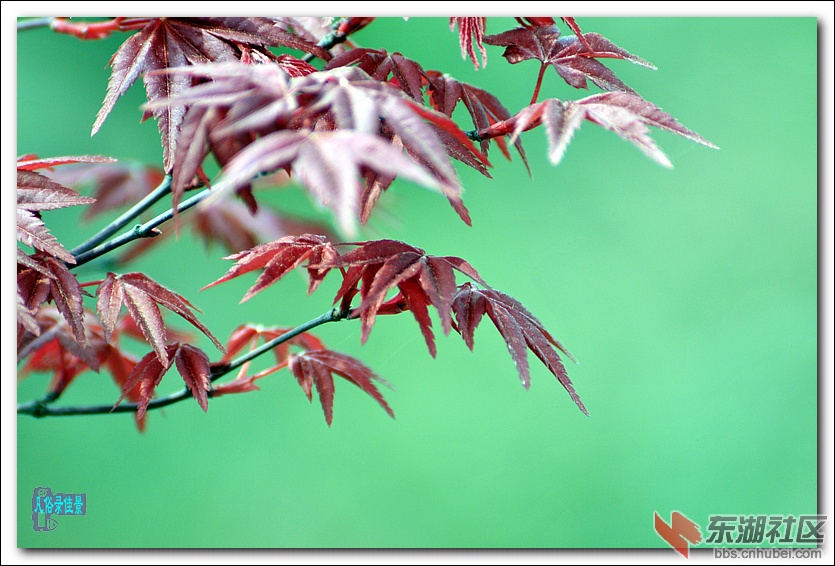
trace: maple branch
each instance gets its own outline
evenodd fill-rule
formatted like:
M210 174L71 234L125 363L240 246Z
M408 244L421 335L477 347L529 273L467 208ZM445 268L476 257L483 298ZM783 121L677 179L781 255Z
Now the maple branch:
M103 229L75 248L69 251L76 258L82 254L92 249L105 241L126 226L143 212L149 208L164 196L170 192L172 179L171 175L166 175L160 185Z
M333 25L333 31L329 33L320 40L317 45L328 51L335 46L345 42L348 38L348 34L338 30L339 26L345 19L344 17ZM308 53L302 57L302 60L308 63L314 59L315 55Z
M50 27L55 18L53 17L45 17L43 18L36 18L17 22L17 31L23 31L31 29L36 29L44 27Z
M101 256L136 239L150 237L156 237L162 233L155 228L171 219L175 215L195 206L211 194L210 189L206 189L186 200L181 202L176 209L169 209L143 224L137 224L134 228L111 240L95 247L78 255L74 255L77 263L68 265L69 269L75 268Z
M230 362L226 365L222 366L223 373L218 376L231 372L248 362L288 340L312 329L322 324L342 320L348 318L348 311L335 307L324 314L291 330ZM212 374L212 379L215 379L215 370Z
M125 403L115 406L111 404L80 406L53 407L49 405L59 397L53 392L49 392L44 397L17 405L17 414L27 414L37 418L49 416L69 416L137 412L140 403ZM278 337L226 364L213 365L209 381L214 382L229 373L237 369L246 363L287 341L322 324L338 321L347 318L347 312L339 308L333 308L324 314L292 329ZM172 394L152 400L147 406L147 411L168 406L186 399L194 398L188 387ZM208 396L212 396L211 390Z

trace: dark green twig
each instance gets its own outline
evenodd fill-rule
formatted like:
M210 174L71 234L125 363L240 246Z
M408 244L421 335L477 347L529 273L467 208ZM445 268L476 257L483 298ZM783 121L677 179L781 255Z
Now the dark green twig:
M17 414L26 414L39 418L49 416L67 416L137 412L140 403L125 403L115 406L109 404L101 405L54 407L50 405L59 395L51 392L42 398L17 405ZM210 381L214 382L220 378L279 345L322 324L338 321L346 318L347 313L335 307L324 314L293 329L228 363L214 365L211 372ZM148 411L164 407L192 397L192 393L187 387L178 392L152 400L147 407Z
M317 45L328 51L333 47L347 41L348 35L338 31L339 24L345 19L343 18L336 21L333 25L333 30L319 41ZM312 61L315 57L312 53L307 53L302 57L302 61L308 62Z
M170 175L166 175L160 185L103 229L75 248L70 251L73 256L77 257L86 252L101 244L120 230L129 224L143 212L149 208L161 198L170 192L172 179Z
M76 263L67 266L71 269L80 266L136 239L156 236L160 234L156 227L166 222L175 216L175 209L169 209L143 224L137 224L134 228L111 240L76 256ZM198 204L212 193L208 188L180 203L176 210L176 214L182 212Z

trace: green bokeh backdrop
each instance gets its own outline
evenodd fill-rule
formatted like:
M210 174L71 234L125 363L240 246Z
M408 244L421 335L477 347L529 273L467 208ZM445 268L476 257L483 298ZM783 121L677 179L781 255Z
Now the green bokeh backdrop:
M152 414L143 436L126 415L44 419L18 418L18 546L32 547L664 547L652 526L653 515L679 510L704 527L710 514L809 514L817 511L816 246L816 23L815 19L582 19L579 23L659 66L655 72L615 60L610 66L641 94L722 148L717 152L664 132L653 133L676 167L664 170L610 132L584 124L557 168L548 163L542 129L523 136L534 177L529 179L517 155L509 164L494 147L492 181L459 167L474 225L465 227L442 197L406 183L395 183L363 236L399 238L439 255L466 257L492 285L520 299L582 362L567 369L592 416L585 418L546 369L534 363L531 391L522 389L504 343L487 321L479 329L473 354L456 335L439 339L437 360L432 360L410 315L380 318L366 346L359 346L359 324L327 325L317 333L331 347L356 355L397 386L386 394L398 417L393 421L357 388L338 382L332 429L286 372L262 381L262 392L213 400L206 415L191 401ZM154 123L138 124L144 93L137 84L120 102L98 135L88 135L105 91L108 59L125 36L88 43L40 30L18 35L18 154L60 155L97 154L159 163L159 140ZM196 293L228 268L218 247L207 251L187 233L132 265L192 300L203 312L200 319L221 338L243 321L294 326L327 310L333 285L307 298L304 279L291 277L241 306L238 301L255 277ZM488 47L489 64L477 72L463 59L444 19L382 19L355 36L362 46L385 47L494 92L513 112L528 104L538 68L534 61L508 66L498 48ZM65 519L50 533L32 531L30 500L35 486L88 494L87 516ZM113 402L118 394L107 376L90 373L69 389L62 404ZM101 224L78 225L78 210L47 212L46 223L70 248ZM275 201L303 214L322 217L299 189L287 189ZM583 97L548 71L541 96ZM19 385L20 402L42 394L49 376L33 375ZM489 20L489 33L512 27L511 19ZM162 383L166 391L178 388L174 371ZM92 268L78 271L87 280L101 276Z

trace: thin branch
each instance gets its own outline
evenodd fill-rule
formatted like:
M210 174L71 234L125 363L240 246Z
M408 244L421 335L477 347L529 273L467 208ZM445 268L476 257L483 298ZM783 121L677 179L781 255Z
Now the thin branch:
M348 38L348 34L344 33L338 31L339 24L344 20L344 18L334 23L333 27L333 31L329 33L320 40L317 45L328 51L335 46L345 42ZM302 60L309 63L311 61L316 57L312 54L308 53L303 56Z
M26 414L39 418L49 416L65 416L122 413L132 413L137 411L140 403L126 403L115 406L109 404L101 405L54 407L49 404L58 397L52 393L48 393L45 397L17 405L17 414ZM209 381L214 382L248 362L287 341L322 324L338 321L346 318L347 313L337 308L333 308L326 313L293 329L228 363L213 366ZM147 407L148 411L164 407L192 397L192 393L187 387L178 392L152 400Z
M73 256L77 257L99 245L104 242L129 224L143 212L149 208L164 196L170 192L172 179L171 175L166 175L160 185L103 229L75 248L70 251Z
M134 228L111 240L76 256L76 263L68 265L70 269L80 266L132 241L141 238L160 236L160 232L155 228L174 217L175 213L180 213L198 204L212 193L208 188L180 203L176 210L170 209L160 214L144 224L137 224Z
M23 31L32 29L36 29L46 27L51 27L54 17L45 17L43 18L37 18L20 21L17 22L17 31Z
M334 308L319 317L301 325L266 343L231 362L227 365L223 366L223 374L233 371L249 361L272 349L278 345L294 337L322 324L341 320L347 317L347 312L338 308Z

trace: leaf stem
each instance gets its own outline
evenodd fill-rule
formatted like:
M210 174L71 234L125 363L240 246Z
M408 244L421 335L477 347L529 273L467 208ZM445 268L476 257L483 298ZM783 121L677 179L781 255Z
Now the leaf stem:
M164 196L170 192L172 179L171 175L166 175L160 185L103 229L75 248L70 251L73 256L77 257L101 244L120 230L126 226L143 212L149 208Z
M538 76L535 88L530 104L533 105L537 101L540 89L547 66L544 62L541 66Z
M53 407L49 404L56 399L57 395L50 393L42 398L17 405L17 413L30 415L37 418L49 416L66 416L123 413L132 413L138 411L139 403L125 403L115 406L110 404L78 406ZM211 383L215 381L255 358L269 351L275 347L291 339L320 325L341 320L347 317L346 312L337 308L333 308L319 317L295 327L282 335L243 355L227 364L218 364L213 366L210 378ZM164 407L192 397L192 393L187 387L172 394L152 400L147 407L148 411Z
M70 269L80 266L136 239L148 237L155 237L161 233L155 228L174 217L175 213L180 213L198 204L212 193L211 189L206 189L181 203L176 209L169 209L143 224L137 224L134 228L111 240L75 256L76 263L68 265Z

